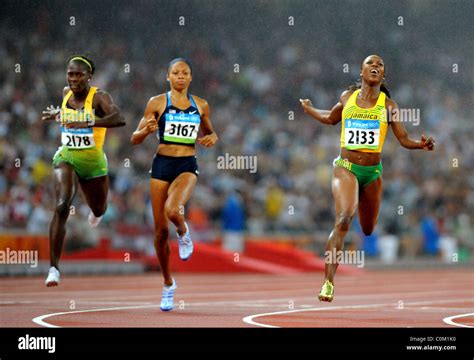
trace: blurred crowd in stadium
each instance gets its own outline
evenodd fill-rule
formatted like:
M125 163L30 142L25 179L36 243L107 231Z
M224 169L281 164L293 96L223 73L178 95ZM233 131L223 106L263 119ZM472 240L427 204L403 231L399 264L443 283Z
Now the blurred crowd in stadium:
M115 246L125 246L152 252L153 224L149 199L149 170L158 141L150 137L144 144L133 148L129 141L149 97L167 91L166 74L168 60L180 56L188 57L193 64L192 92L208 100L211 107L211 118L221 141L213 149L198 149L199 181L186 214L197 240L211 241L226 231L245 232L248 236L279 235L304 238L320 253L335 219L330 185L332 161L338 154L340 128L324 126L306 117L299 107L299 98L311 98L316 107L329 109L336 103L341 92L358 78L360 63L370 53L378 53L385 59L387 80L393 96L401 108L420 109L420 124L405 123L409 133L418 138L422 132L436 138L437 148L434 153L405 150L389 133L382 156L384 168L384 194L378 227L372 237L362 237L355 222L348 241L375 256L385 244L394 243L401 256L435 255L449 242L464 259L469 257L473 247L474 179L472 175L474 156L472 116L471 111L473 74L466 59L473 58L468 31L448 34L444 28L423 27L426 10L402 2L389 4L394 8L380 13L377 20L384 32L375 32L368 24L373 20L365 9L354 9L334 20L325 14L339 11L345 6L337 1L319 10L293 8L286 2L263 2L243 3L239 13L230 2L190 2L183 11L168 6L155 11L150 3L135 6L125 2L111 14L104 5L67 7L63 5L56 7L53 15L46 4L24 10L29 22L2 14L0 48L0 223L3 232L24 230L47 235L54 202L51 175L51 160L60 142L58 123L45 124L40 121L41 111L51 104L60 105L62 88L66 85L66 60L75 53L87 53L96 63L96 73L91 83L109 91L127 119L127 127L108 130L105 146L110 172L110 203L99 232L86 227L88 210L80 195L74 202L66 248L91 246L103 234L112 238ZM217 169L217 157L224 154L257 156L257 171ZM353 16L362 20L346 24ZM294 16L294 25L289 24L289 16ZM179 25L180 13L186 25Z

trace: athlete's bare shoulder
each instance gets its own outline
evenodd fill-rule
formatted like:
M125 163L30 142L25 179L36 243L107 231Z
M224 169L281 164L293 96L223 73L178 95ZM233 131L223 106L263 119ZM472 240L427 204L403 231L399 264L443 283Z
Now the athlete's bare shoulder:
M192 96L195 101L197 106L198 106L201 113L204 111L209 108L209 104L208 104L207 100L204 99L198 96L194 95L192 95Z
M156 95L151 97L148 102L147 107L151 107L150 106L156 109L160 109L161 108L165 105L167 100L166 95L166 93L161 93L163 94Z
M345 105L349 98L354 92L354 90L352 89L347 89L342 92L340 96L340 102L344 105Z
M70 90L69 86L65 86L63 89L63 97L65 97Z
M204 99L196 95L192 94L193 99L196 101L197 104L198 102L202 104L204 104L208 102Z
M100 96L104 95L108 95L108 92L100 88L97 88L96 91L95 95L99 95Z
M155 113L156 112L161 115L165 109L166 107L167 100L166 95L166 93L165 93L154 96L152 96L148 101L147 106L146 104L145 114Z
M166 101L166 93L163 93L158 95L152 96L149 100L149 102L155 102Z
M95 94L94 99L94 103L103 101L104 100L108 100L112 101L111 99L111 95L106 91L100 88L97 88Z

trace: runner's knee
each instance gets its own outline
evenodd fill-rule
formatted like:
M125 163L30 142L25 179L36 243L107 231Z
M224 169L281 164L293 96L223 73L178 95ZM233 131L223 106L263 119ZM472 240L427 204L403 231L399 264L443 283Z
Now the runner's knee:
M56 204L55 209L55 213L61 217L67 217L69 214L70 208L72 201L65 200L61 199L59 199L59 200Z
M181 210L180 207L174 205L170 206L171 205L166 205L165 207L165 211L168 218L168 219L174 223L176 223L180 218L183 215Z
M346 232L349 230L351 222L354 216L347 213L341 213L337 215L335 227L337 231Z

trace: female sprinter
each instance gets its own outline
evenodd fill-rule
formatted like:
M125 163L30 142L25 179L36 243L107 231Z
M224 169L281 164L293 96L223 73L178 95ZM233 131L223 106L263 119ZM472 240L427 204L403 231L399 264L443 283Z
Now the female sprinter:
M107 207L108 179L107 161L103 148L107 128L124 126L125 122L111 96L105 91L89 85L95 70L93 60L81 55L77 55L70 58L67 63L67 79L68 85L63 90L63 99L61 109L50 107L43 113L42 120L51 120L55 119L61 122L61 139L62 145L55 154L53 160L54 173L53 182L56 198L54 214L50 227L50 267L48 276L45 282L46 286L56 286L60 283L59 261L66 232L66 222L68 218L71 204L77 191L77 187L79 183L91 210L89 217L89 223L93 228L98 225Z
M184 208L191 195L197 181L198 170L195 145L196 141L206 147L212 147L219 139L214 131L209 117L210 111L207 101L198 97L188 94L188 89L192 80L192 69L188 60L181 58L176 58L169 63L167 77L171 90L164 94L152 97L147 104L144 114L131 138L132 145L139 144L149 135L157 131L156 135L159 140L159 144L152 163L150 186L151 197L155 227L155 246L163 275L164 283L160 307L162 311L169 311L173 309L174 293L177 287L176 282L171 276L169 264L170 249L168 241L169 234L168 227L168 219L176 226L179 248L179 255L182 260L187 260L193 252L193 246L188 227L184 218ZM204 136L197 139L200 126Z
M402 147L409 149L434 150L435 140L421 136L421 140L417 141L410 138L398 116L398 105L392 100L384 82L385 69L383 59L376 55L370 55L363 61L360 72L361 80L361 85L352 87L342 93L339 102L330 110L318 110L313 107L311 101L307 99L300 101L305 112L323 124L334 125L342 120L341 141L341 151L339 157L334 160L332 187L333 196L335 201L336 215L335 224L327 242L326 253L337 254L343 247L344 238L349 229L352 219L358 209L360 223L363 233L368 235L372 233L377 222L382 193L382 175L381 152L389 124ZM334 277L338 264L337 258L325 263L325 281L318 297L320 301L332 301L334 293Z

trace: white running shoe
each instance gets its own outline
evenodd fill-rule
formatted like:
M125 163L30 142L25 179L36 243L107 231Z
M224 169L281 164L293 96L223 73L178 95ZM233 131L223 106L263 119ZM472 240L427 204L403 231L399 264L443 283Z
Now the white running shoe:
M89 225L93 228L96 228L102 220L103 216L97 217L94 215L92 211L90 211L88 218Z
M45 284L47 287L58 286L60 282L60 274L59 270L52 266L51 266L49 270L48 276L46 280L45 279Z
M192 255L193 251L193 245L192 240L190 236L189 229L186 222L185 223L186 228L186 232L181 238L178 233L177 235L179 246L179 252L180 258L184 261L188 260L191 255Z
M170 311L173 309L174 305L174 293L177 288L177 285L173 277L173 284L170 286L163 286L162 297L160 305L160 309L163 311Z

